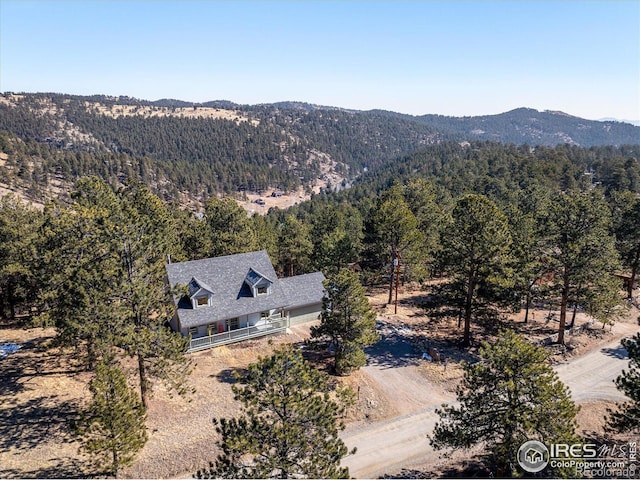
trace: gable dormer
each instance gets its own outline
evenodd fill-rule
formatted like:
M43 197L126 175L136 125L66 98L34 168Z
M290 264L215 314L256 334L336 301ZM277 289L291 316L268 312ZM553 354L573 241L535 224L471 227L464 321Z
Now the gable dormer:
M213 292L211 288L206 284L195 277L192 278L188 285L189 293L189 297L192 304L192 308L199 308L212 305L213 296Z
M244 283L249 287L254 298L260 296L265 295L269 295L272 289L273 281L269 279L265 276L258 272L252 268L250 268L245 278Z

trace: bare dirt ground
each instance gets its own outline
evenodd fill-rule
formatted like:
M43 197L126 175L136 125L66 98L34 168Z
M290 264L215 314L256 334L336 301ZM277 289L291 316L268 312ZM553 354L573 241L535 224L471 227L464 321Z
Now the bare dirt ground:
M396 350L397 368L392 371L407 374L411 364L423 375L425 382L414 382L412 374L407 375L408 382L396 381L393 376L370 365L361 370L382 383L391 382L386 392L390 397L389 403L393 405L396 398L403 399L400 415L375 424L355 426L346 431L343 438L349 447L360 445L358 452L343 462L356 478L370 478L385 474L392 477L404 478L408 477L431 478L435 476L477 476L482 470L475 450L452 452L450 457L445 458L429 446L428 439L437 419L434 409L443 401L455 402L454 390L462 375L461 362L475 356L475 347L467 351L459 349L455 340L461 333L456 321L430 321L409 301L410 297L421 304L421 293L408 290L400 294L398 314L392 314L393 306L386 304L388 292L382 289L371 291L370 301L380 313L379 319L384 322L383 328L394 333L392 337L383 339L390 350L397 342L395 336L400 335L405 347ZM625 319L609 329L604 330L584 314L577 314L575 332L566 338L572 348L556 353L553 357L562 380L569 385L575 401L582 407L577 419L580 435L602 436L606 409L624 398L615 388L612 381L626 365L628 361L618 339L638 331L637 310L632 310ZM505 316L501 323L525 332L531 339L541 341L553 334L558 324L544 320L523 325L521 315ZM484 331L478 326L473 327L474 335L492 340L499 325L491 325ZM420 360L422 353L432 352L435 347L441 359L439 363ZM548 311L536 310L534 318L542 319L548 315ZM555 348L549 347L550 353L554 353Z
M430 321L418 306L424 292L414 288L401 289L397 315L386 303L386 290L370 289L369 299L377 312L383 342L369 349L369 363L359 371L336 380L350 384L358 396L357 406L347 416L347 429L342 435L348 445L358 446L360 457L347 458L344 463L352 467L352 474L362 478L385 473L406 476L425 474L439 475L455 466L461 471L473 464L473 452L462 452L447 460L433 454L425 459L426 436L435 421L434 406L455 399L454 390L462 375L461 362L476 354L459 349L456 343L461 333L455 321ZM79 446L68 427L89 397L87 386L89 374L80 370L70 354L51 347L54 330L4 328L0 325L0 343L9 341L21 344L22 349L0 360L0 478L87 477L93 474L86 457L78 453ZM216 457L216 436L211 419L231 416L237 409L231 389L232 373L272 351L275 345L285 342L302 344L310 333L307 325L296 327L286 335L252 341L191 354L196 366L189 381L197 391L188 399L169 395L161 386L157 386L148 413L149 440L132 466L120 474L127 478L187 478ZM634 330L638 311L633 311L628 319L603 332L599 325L583 330L569 339L576 347L564 355L558 354L558 368L573 357L596 352ZM578 399L582 406L578 420L582 431L602 432L604 412L614 399L592 396ZM534 338L541 339L553 333L558 324L542 320L547 312L537 310L535 320L524 326L519 318L504 321L527 331ZM442 361L438 363L421 359L423 354L433 348L437 349ZM420 447L415 457L406 458L407 444ZM491 337L493 330L485 331L476 326L473 335ZM387 453L397 460L380 464L382 453ZM320 368L326 368L328 361L316 361ZM589 320L579 316L578 326ZM617 355L614 343L609 355ZM389 443L396 434L401 441Z

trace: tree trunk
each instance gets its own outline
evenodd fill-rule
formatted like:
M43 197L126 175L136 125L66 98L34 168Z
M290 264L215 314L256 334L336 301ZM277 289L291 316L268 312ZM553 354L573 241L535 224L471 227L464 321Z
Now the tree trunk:
M117 478L119 467L118 455L117 448L113 446L112 451L112 475L116 478Z
M140 355L138 355L138 364L140 384L141 400L143 405L145 409L148 409L148 381L147 376L146 367L144 363L144 358Z
M528 319L530 306L531 298L531 294L530 290L528 290L526 295L525 306L525 311L524 324L528 323Z
M463 347L470 347L470 324L471 320L472 308L473 293L475 286L475 281L473 273L470 273L468 280L468 286L465 304L465 313L464 319L465 321L464 330Z
M393 289L395 272L395 268L392 261L391 268L391 270L389 286L389 292L387 305L392 303L393 295Z
M573 331L575 324L576 315L577 311L577 301L574 305L571 322L570 325L570 329Z
M569 279L567 273L567 269L565 265L563 275L563 284L560 309L560 318L557 344L564 344L564 334L566 322L566 317L570 284Z
M631 299L633 296L633 287L638 271L639 266L640 268L640 247L636 252L634 261L631 266L631 275L630 280L627 286L628 299Z

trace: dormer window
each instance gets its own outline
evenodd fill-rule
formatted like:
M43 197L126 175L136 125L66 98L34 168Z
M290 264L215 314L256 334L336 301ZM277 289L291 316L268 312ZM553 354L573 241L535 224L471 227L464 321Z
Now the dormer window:
M260 273L256 271L252 268L250 268L245 278L245 284L250 288L251 294L254 298L260 295L266 295L270 293L270 289L273 282L268 278Z
M197 306L207 306L208 304L208 296L200 296L196 298L197 302Z
M188 285L189 293L189 298L192 304L193 309L212 305L213 291L208 285L195 277L192 278Z

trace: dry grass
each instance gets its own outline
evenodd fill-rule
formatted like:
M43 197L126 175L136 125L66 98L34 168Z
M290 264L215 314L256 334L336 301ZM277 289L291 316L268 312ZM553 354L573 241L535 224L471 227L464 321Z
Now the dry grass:
M90 396L86 386L90 378L89 374L79 369L70 351L62 351L50 344L55 332L50 329L19 329L0 326L0 342L12 341L25 345L18 352L0 360L0 477L10 478L55 477L87 477L93 473L86 457L78 453L78 445L68 427ZM149 440L131 467L122 472L121 477L142 478L188 477L216 457L216 435L212 422L213 417L231 417L238 408L231 390L232 372L270 353L280 343L302 343L309 335L309 325L294 327L288 335L250 341L191 354L196 366L188 382L196 388L196 393L186 399L171 395L160 385L156 386L148 413ZM419 375L435 384L434 389L453 391L462 376L461 363L475 354L458 348L457 341L461 333L455 320L432 322L417 305L426 292L408 288L401 290L398 314L393 314L393 306L386 306L386 290L373 288L369 295L370 302L388 324L404 328L413 343L416 357L435 347L446 362L437 364L419 360ZM398 415L388 389L364 371L358 371L349 376L336 379L351 386L357 396L357 404L347 415L348 429ZM589 402L584 404L578 419L581 431L602 433L604 412L609 402ZM571 340L578 346L570 353L583 353L603 342L612 340L616 335L606 332L598 335L583 333ZM543 315L540 311L535 321L525 326L518 318L504 321L539 339L550 333L554 326L538 320ZM475 326L472 333L478 338L494 335L494 331ZM314 360L318 368L329 369L329 360L319 354ZM443 461L442 468L450 466L451 461ZM467 457L462 456L458 459L463 463Z
M248 122L249 118L234 110L206 107L179 107L173 108L169 107L122 105L113 105L109 106L96 102L85 102L87 111L96 113L114 118L130 116L140 116L145 118L158 117L201 118L225 119L237 122ZM256 119L250 122L255 125L259 123Z

